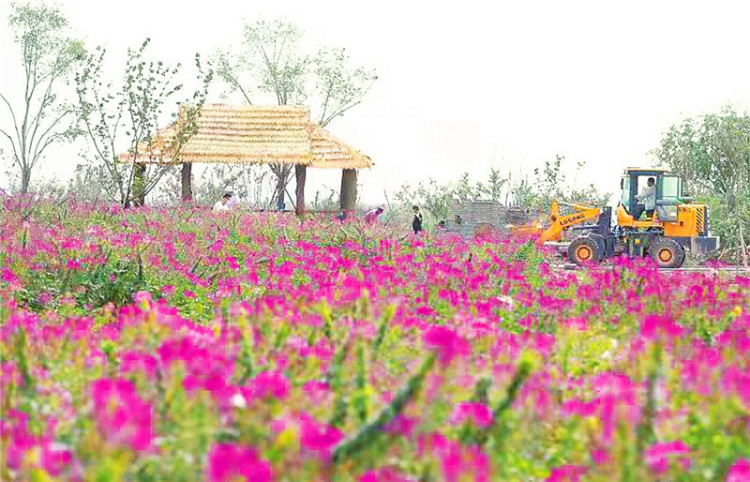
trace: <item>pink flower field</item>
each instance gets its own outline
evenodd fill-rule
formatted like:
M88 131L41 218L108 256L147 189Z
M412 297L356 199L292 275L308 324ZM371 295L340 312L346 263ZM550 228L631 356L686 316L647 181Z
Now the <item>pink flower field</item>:
M532 243L488 239L468 241L445 234L418 237L390 228L270 213L213 214L199 209L131 210L6 199L0 213L1 480L191 481L344 480L366 481L617 480L750 480L750 278L726 272L660 272L651 264L620 259L600 268L572 271L556 269L554 257Z

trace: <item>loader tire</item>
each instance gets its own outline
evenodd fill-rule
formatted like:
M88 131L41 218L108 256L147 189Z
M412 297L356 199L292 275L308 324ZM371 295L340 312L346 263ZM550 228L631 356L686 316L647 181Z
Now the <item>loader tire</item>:
M600 261L601 257L600 249L597 243L593 239L584 237L573 240L568 248L568 260L578 265L582 265L589 262L596 262Z
M685 251L675 240L668 238L658 238L653 241L648 250L650 255L656 262L659 268L680 268L684 262L686 255Z

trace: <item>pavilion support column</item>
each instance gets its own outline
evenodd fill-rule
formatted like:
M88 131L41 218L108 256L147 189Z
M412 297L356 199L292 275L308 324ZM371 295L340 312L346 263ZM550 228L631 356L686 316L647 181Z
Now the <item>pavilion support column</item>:
M355 208L357 196L357 173L356 169L343 169L342 174L340 198L340 209L346 212L353 211Z
M133 205L136 207L141 207L145 206L146 168L145 163L136 163L134 167L133 186L132 184Z
M188 202L192 201L193 197L192 188L192 163L187 162L183 162L181 170L181 187L182 189L181 198L183 202Z
M295 165L296 193L295 191L296 202L295 211L298 216L302 214L305 210L305 194L304 194L306 178L306 166L302 165Z

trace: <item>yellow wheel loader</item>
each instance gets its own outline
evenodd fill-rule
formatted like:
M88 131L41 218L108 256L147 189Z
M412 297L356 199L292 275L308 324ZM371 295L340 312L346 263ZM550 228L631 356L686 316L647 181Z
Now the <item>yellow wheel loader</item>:
M538 235L541 243L560 242L565 232L569 230L581 233L571 241L567 248L568 259L577 264L600 261L622 253L632 256L651 256L660 268L679 268L684 263L687 252L694 254L706 254L719 248L719 238L710 235L708 206L694 203L682 193L683 181L679 176L658 169L627 168L620 180L621 195L616 211L616 218L612 224L612 207L597 208L581 204L570 204L553 201L546 225L542 223L532 225L512 227L511 233L517 235L533 233ZM649 178L653 178L655 191L654 209L644 217L638 215L646 211L639 201L639 193L647 183ZM570 212L562 213L559 206L568 207Z

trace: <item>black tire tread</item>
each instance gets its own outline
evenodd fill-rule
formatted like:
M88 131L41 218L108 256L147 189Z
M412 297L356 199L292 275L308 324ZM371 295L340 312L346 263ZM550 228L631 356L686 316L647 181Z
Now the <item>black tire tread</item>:
M653 241L649 247L649 254L656 262L659 267L662 268L672 269L681 267L685 261L686 253L684 249L673 239L663 237L659 237ZM675 255L670 263L664 264L659 261L657 255L658 251L665 247L669 247L674 251Z

